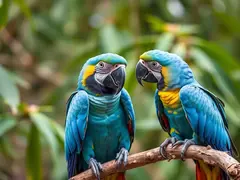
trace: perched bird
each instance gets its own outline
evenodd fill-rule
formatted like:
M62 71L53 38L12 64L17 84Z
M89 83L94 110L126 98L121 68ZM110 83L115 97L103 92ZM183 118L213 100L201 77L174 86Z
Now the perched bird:
M69 178L89 168L91 168L97 179L100 179L100 171L102 171L102 167L101 163L116 159L118 166L126 165L130 148L134 138L135 126L135 115L131 99L127 91L123 88L125 80L125 69L127 62L124 58L116 54L106 53L89 59L84 65L80 73L78 81L78 87L76 92L72 93L67 103L66 121L65 128L65 152L67 161L68 175ZM125 180L124 173L118 173L105 178L111 180Z
M182 60L179 56L166 52L158 50L151 50L142 54L136 68L136 77L139 83L142 85L142 80L148 82L157 84L157 89L155 93L155 99L156 111L158 118L163 130L167 132L170 136L160 146L160 152L162 156L166 157L166 153L165 149L168 144L172 144L173 147L182 144L183 146L181 153L182 160L184 157L184 153L190 145L195 144L207 146L208 145L217 150L227 151L231 156L233 152L237 154L237 151L231 139L228 129L228 125L224 109L224 103L212 93L200 85L195 79L192 71L189 67L187 63ZM229 178L225 172L217 167L214 167L206 164L202 161L196 161L196 180L224 180Z

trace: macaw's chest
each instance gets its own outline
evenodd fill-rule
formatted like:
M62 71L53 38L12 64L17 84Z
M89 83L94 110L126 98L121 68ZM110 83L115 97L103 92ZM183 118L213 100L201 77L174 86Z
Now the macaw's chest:
M116 154L119 150L119 143L121 136L126 130L127 126L126 125L126 116L123 109L122 105L121 105L119 96L112 97L99 97L95 97L90 99L90 103L88 121L87 136L89 136L91 140L95 155L98 161L102 162L102 163L115 158Z
M170 130L170 134L174 132L184 139L187 138L191 138L192 134L192 130L185 116L185 113L182 107L180 99L179 94L180 89L177 89L173 91L168 91L160 92L158 93L159 97L162 102L164 107L164 111L167 117L171 128Z
M172 110L177 109L181 106L179 94L180 89L175 89L177 90L167 91L159 91L158 94L165 108L174 109Z
M89 118L88 127L88 128L93 130L95 134L98 134L98 136L108 136L110 132L111 133L116 133L123 127L121 126L126 126L124 122L126 122L125 119L125 115L123 111L122 107L118 106L120 107L111 114L100 115L96 115L90 113L88 117Z
M109 114L104 116L101 116L89 115L89 120L87 132L88 136L91 136L92 143L92 147L94 151L97 160L103 163L110 160L114 159L119 150L119 144L121 137L126 130L125 115L122 108L120 106L119 109L114 112L113 114Z
M89 120L88 125L88 129L92 130L94 134L98 134L98 136L108 136L110 132L111 133L117 132L118 129L124 124L125 116L123 109L120 102L120 98L119 94L114 96L104 97L91 97L91 95L89 99L90 101L89 114L88 118Z

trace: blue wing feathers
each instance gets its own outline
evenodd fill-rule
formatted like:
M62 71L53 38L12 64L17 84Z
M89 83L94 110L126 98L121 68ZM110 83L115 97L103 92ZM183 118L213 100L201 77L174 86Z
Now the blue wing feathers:
M199 87L199 88L209 95L212 99L217 107L219 111L220 112L223 119L224 124L228 129L228 123L226 118L226 114L224 110L224 106L225 106L223 101L216 96L214 94L207 90L201 87Z
M135 114L131 100L130 96L127 91L123 88L121 92L121 95L120 100L123 107L128 117L129 117L128 122L127 122L131 129L128 129L133 132L130 132L130 135L133 142L136 127L135 122Z
M121 102L123 103L124 107L127 111L131 117L131 118L135 120L135 115L133 107L130 96L127 91L123 88L121 92Z
M190 108L185 108L184 110L187 115L188 113L188 116L190 116L195 119L198 119L198 115L196 109L189 107ZM196 132L194 132L198 134L198 127L197 129L198 125L198 122L197 121L193 121L192 123L191 121L191 127L194 129L196 129ZM190 121L189 118L188 120Z
M79 165L81 164L80 160L80 156L82 148L82 141L84 140L86 131L88 118L89 104L88 96L86 92L81 90L73 93L70 97L67 103L67 110L65 126L65 150L68 167L68 177L72 177L80 169Z
M226 118L226 114L224 110L225 105L223 101L219 98L209 91L201 87L199 88L201 89L209 95L212 99L217 107L217 108L219 111L222 117L224 124L227 135L230 139L230 143L229 148L231 148L235 155L238 156L238 152L229 133L228 128L228 123ZM216 138L216 135L215 136Z
M198 123L198 132L195 133L199 134L200 139L203 140L204 133L204 129L206 129L206 123L207 125L206 118L206 114L205 113L201 111L202 112L198 112L199 116L199 119L203 120L202 121L202 123Z
M74 154L70 155L70 156L67 163L68 175L68 177L71 177L75 175L75 173L76 169L75 169L77 162L77 155L75 154Z
M66 117L69 109L69 107L71 103L72 99L74 96L78 91L76 91L72 93L68 99L66 105ZM65 121L65 123L66 123L66 122Z
M79 128L78 129L81 140L84 140L85 136L86 129L87 125L88 117L87 118L87 113L85 114L84 115L79 113L77 117L77 126L75 126Z
M224 151L231 151L230 146L231 141L228 133L227 132L226 120L224 114L223 106L220 101L217 100L217 98L214 99L211 97L215 95L209 95L210 92L206 92L199 87L194 85L188 85L183 87L180 91L180 99L191 126L201 141L201 143L210 145L215 148Z

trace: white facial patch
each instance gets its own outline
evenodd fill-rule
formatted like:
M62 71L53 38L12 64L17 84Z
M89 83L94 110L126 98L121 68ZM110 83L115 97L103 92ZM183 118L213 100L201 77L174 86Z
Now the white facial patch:
M162 77L161 73L152 71L153 74L158 81L159 82L160 81Z
M109 74L110 73L107 74L95 73L94 77L97 82L103 86L104 86L103 83L103 82Z

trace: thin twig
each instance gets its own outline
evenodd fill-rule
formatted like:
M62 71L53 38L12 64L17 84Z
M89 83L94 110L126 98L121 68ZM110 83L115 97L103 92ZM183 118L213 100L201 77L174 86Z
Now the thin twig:
M225 152L218 151L213 149L210 146L206 147L193 145L188 148L185 154L186 159L202 160L206 163L212 165L218 166L230 175L233 179L238 180L240 179L240 163L232 157ZM166 160L159 153L159 148L155 148L150 150L130 155L128 159L128 163L126 166L119 169L116 168L116 164L114 160L103 164L103 171L101 174L101 178L105 177L111 174L118 172L122 172L126 170L132 169L160 161ZM166 149L167 154L169 159L180 159L181 150L182 146L171 148L170 144ZM71 178L71 180L92 180L96 179L93 174L91 170L87 170Z

